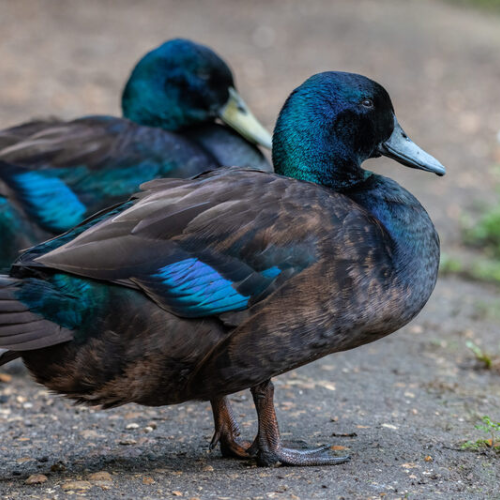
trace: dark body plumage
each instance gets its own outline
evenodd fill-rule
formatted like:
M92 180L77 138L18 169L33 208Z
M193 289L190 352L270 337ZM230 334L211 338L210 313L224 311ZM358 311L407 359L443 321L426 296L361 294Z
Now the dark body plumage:
M124 118L105 116L90 116L67 122L56 120L30 122L0 132L0 231L13 237L2 239L0 246L0 268L10 265L20 250L74 226L96 211L128 198L143 182L160 177L189 177L222 165L250 166L257 169L270 170L269 164L260 151L243 137L224 125L213 123L217 117L225 117L224 110L234 94L233 76L225 63L209 49L186 40L172 40L155 49L141 60L132 74L123 94Z
M406 211L398 212L397 224L423 219L419 225L410 225L407 235L416 237L426 252L421 256L420 246L409 255L397 248L388 232L362 206L323 187L266 174L236 170L216 172L191 181L158 181L125 212L104 220L66 246L32 261L30 251L17 263L14 275L26 275L27 269L39 270L47 276L41 308L49 307L51 293L58 292L59 282L49 276L60 270L100 281L66 277L64 286L76 291L67 313L88 319L78 330L79 342L50 347L42 357L38 351L23 354L28 364L49 388L108 406L130 402L161 405L225 394L251 387L267 379L332 352L349 349L377 339L400 328L419 312L435 284L439 250L437 236L424 210L410 194L399 189L395 197L384 188L396 188L391 180L376 176L367 181L370 196L391 207L410 205ZM212 319L203 318L205 307L215 308L216 299L207 294L208 304L183 299L187 294L165 287L157 270L196 258L223 272L233 285L227 287L226 295L232 288L245 305L243 311L228 313L222 300L222 312ZM86 380L93 383L79 385L83 366ZM50 358L58 368L54 374L51 369ZM144 377L137 379L138 366Z
M331 169L331 181L339 180L338 188L248 169L219 169L190 180L165 179L153 181L128 202L104 211L70 232L27 251L13 266L10 277L0 277L0 346L18 352L39 382L73 398L107 407L133 402L149 405L173 404L192 399L210 399L214 408L216 438L225 450L242 457L257 453L261 463L317 464L344 461L321 449L309 455L281 447L272 408L272 377L333 352L350 349L378 339L402 327L422 309L435 285L439 260L439 239L428 215L416 199L393 180L361 170L357 163L346 165L351 138L357 142L356 128L339 139L330 129L328 143L312 130L303 137L296 127L303 125L287 117L303 107L302 117L313 127L324 129L324 120L313 120L323 111L330 113L333 95L337 109L329 119L334 123L347 106L355 111L367 92L381 109L356 117L365 132L365 156L375 156L390 147L392 157L402 153L393 144L403 140L386 93L372 81L356 75L329 73L311 78L290 97L280 115L274 139L276 170L285 169L280 157L290 151L286 144L295 131L296 155L290 154L286 163L289 173L307 145L315 161L295 174L326 175L324 169ZM224 395L251 387L259 414L259 434L253 447L242 446ZM443 173L438 163L413 161L415 166ZM338 172L328 156L336 150L342 160ZM424 152L412 143L419 158ZM357 158L361 151L350 148Z

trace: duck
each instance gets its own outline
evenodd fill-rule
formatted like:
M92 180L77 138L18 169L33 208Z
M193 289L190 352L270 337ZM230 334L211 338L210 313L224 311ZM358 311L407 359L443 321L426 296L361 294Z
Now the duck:
M173 39L152 50L137 63L124 88L121 101L123 117L105 116L88 116L70 121L52 120L38 120L0 131L0 232L4 237L0 246L0 269L9 267L21 250L68 230L95 212L113 204L126 201L145 181L162 177L189 177L223 165L247 166L268 171L272 170L268 161L256 145L271 148L271 136L254 116L237 91L232 73L227 64L209 47L184 39Z
M0 348L9 349L0 359L0 365L20 356L37 382L78 402L108 408L133 402L149 406L171 405L193 400L211 401L215 430L210 449L219 445L223 455L238 458L255 457L259 465L334 465L350 460L327 447L294 450L282 442L274 407L272 378L330 354L356 348L397 331L417 315L429 299L437 279L440 251L438 234L427 212L413 195L395 181L362 168L363 161L384 155L404 165L443 176L446 168L412 141L398 123L389 94L381 85L363 75L329 71L312 76L290 94L279 115L273 137L273 173L247 168L220 168L189 179L155 179L124 203L104 210L69 231L26 251L13 265L9 274L0 276ZM250 388L259 419L255 440L244 440L227 396Z

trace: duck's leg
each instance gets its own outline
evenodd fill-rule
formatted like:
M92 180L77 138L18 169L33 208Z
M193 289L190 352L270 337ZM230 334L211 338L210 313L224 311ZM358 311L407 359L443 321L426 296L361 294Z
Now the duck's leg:
M214 449L219 442L223 456L230 457L248 458L254 455L250 450L252 443L244 440L240 437L240 429L234 417L234 414L227 397L219 397L211 400L215 427L215 432L213 437L209 446L210 450Z
M275 465L280 463L284 465L297 465L301 466L310 465L331 465L343 463L349 460L349 456L340 457L335 455L330 446L326 446L314 449L302 450L285 448L282 444L275 412L273 401L274 391L274 386L270 380L252 388L252 393L258 416L258 435L256 439L257 455L257 460L259 465L268 466Z

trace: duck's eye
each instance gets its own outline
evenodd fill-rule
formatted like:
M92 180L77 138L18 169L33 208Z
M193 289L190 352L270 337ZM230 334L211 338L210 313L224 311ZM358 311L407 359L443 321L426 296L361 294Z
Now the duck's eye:
M200 74L199 72L197 76L201 79L207 81L209 80L211 76L210 73L206 72L201 72Z
M368 98L365 98L361 103L363 107L369 108L373 108L374 106L374 104L372 100Z

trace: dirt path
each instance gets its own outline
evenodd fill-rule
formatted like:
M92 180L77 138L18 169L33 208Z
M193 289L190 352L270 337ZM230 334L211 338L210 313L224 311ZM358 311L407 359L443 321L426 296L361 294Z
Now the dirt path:
M470 339L488 351L500 352L498 329L499 294L495 288L448 278L442 279L424 312L409 327L386 339L351 352L332 356L277 379L277 401L282 433L290 440L304 439L312 443L330 442L351 450L352 462L335 467L256 469L253 463L227 460L206 452L212 430L211 413L204 403L157 409L130 406L106 412L77 408L34 385L18 364L6 370L13 378L0 383L0 497L5 498L88 498L311 499L406 498L419 499L500 498L500 455L459 450L461 442L486 437L474 426L484 414L500 422L500 373L479 369L465 343ZM426 0L348 1L164 1L78 2L17 0L2 3L0 18L0 117L2 127L36 116L56 115L68 117L92 113L118 113L119 91L131 67L144 51L173 36L185 36L211 45L232 64L242 94L270 128L287 93L316 71L335 69L360 72L382 82L391 93L400 121L411 137L450 168L448 176L441 180L379 159L371 167L390 175L412 190L429 210L442 236L444 251L453 251L459 246L459 214L476 210L478 201L493 201L497 196L490 167L500 160L500 149L494 138L500 127L500 17ZM255 432L255 415L248 393L232 398L249 437ZM26 477L42 473L49 479L42 485L25 485Z

